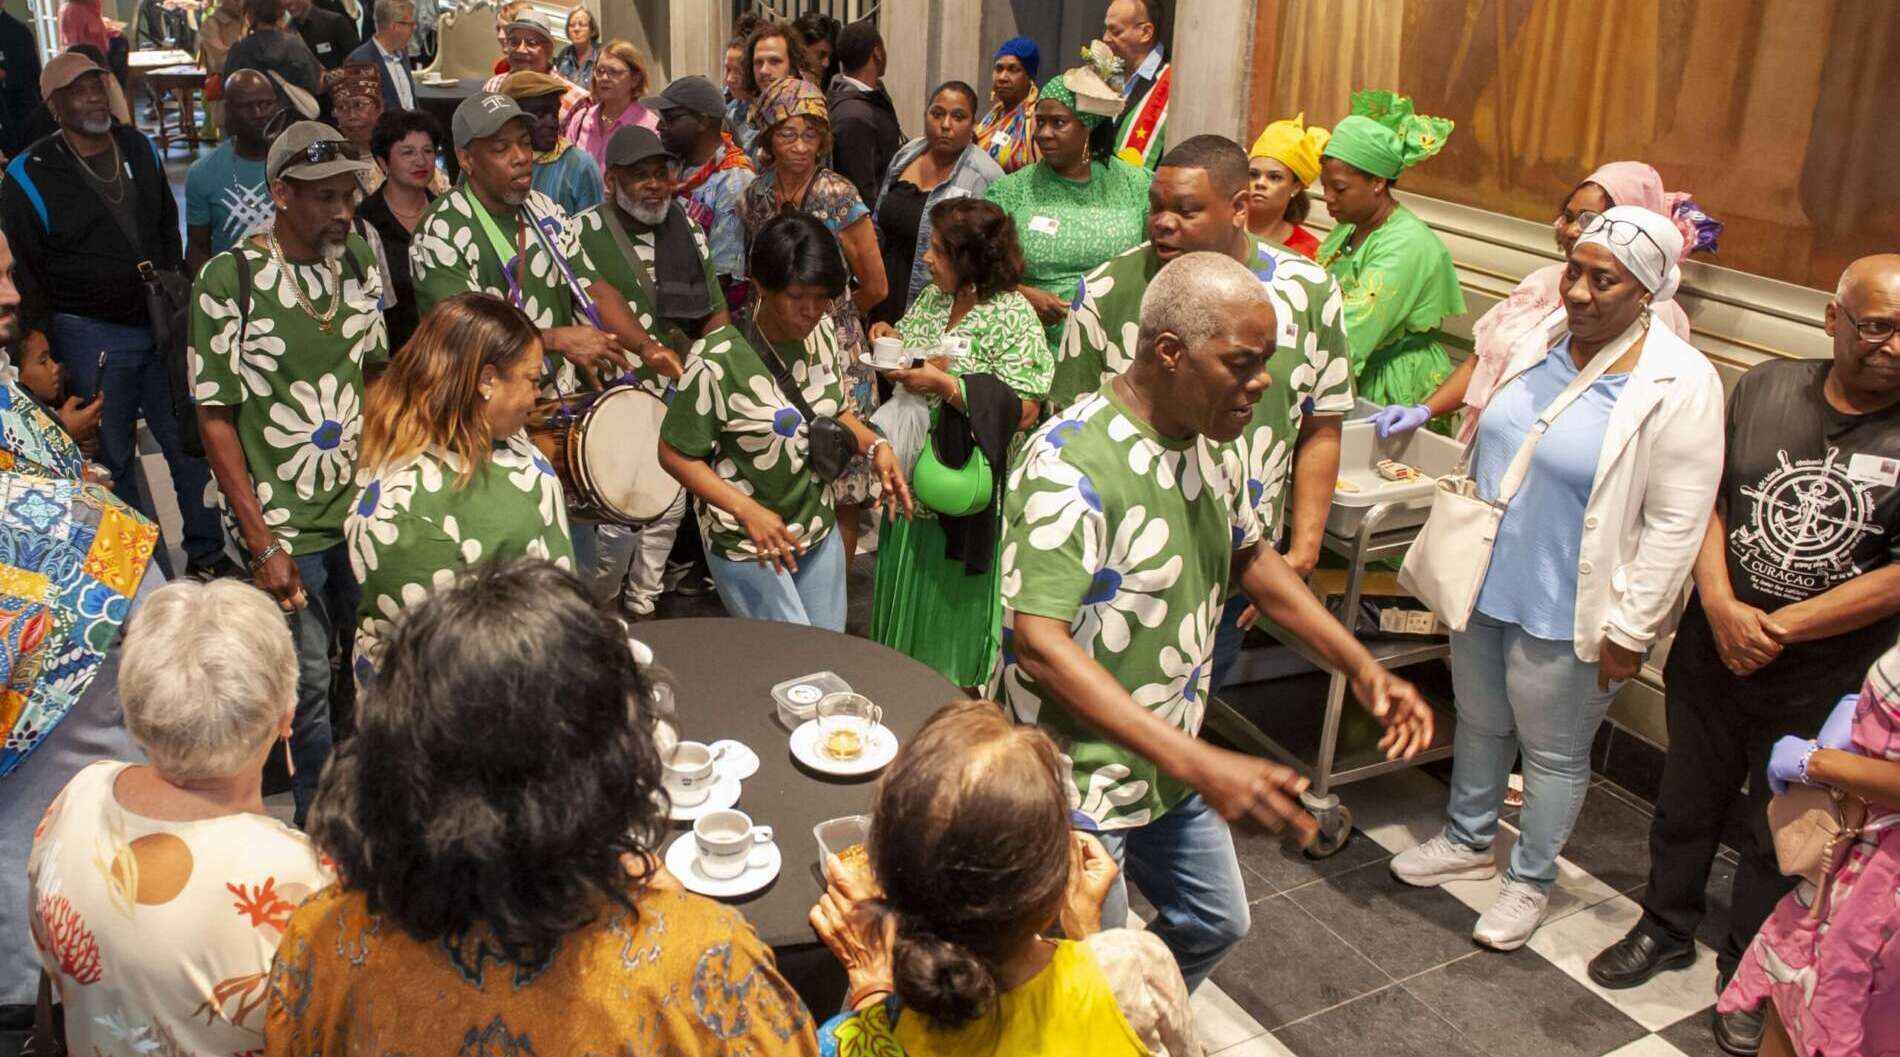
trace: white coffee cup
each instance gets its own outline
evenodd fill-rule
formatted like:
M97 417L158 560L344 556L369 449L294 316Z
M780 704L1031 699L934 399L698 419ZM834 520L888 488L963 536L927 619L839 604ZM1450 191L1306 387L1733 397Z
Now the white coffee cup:
M773 832L770 826L755 826L748 814L738 810L726 809L707 813L693 823L698 868L708 879L721 880L736 878L748 869L763 867L769 859L762 846L773 842Z
M709 796L716 780L715 765L718 755L707 745L694 741L679 741L670 753L663 757L663 784L673 804L678 807L691 807L704 802Z
M903 369L911 366L912 354L900 338L891 336L877 338L873 343L872 362L875 367L886 369Z

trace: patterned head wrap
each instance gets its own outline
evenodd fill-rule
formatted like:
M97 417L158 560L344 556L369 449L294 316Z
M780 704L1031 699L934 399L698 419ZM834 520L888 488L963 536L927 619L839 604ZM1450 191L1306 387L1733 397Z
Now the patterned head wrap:
M1038 45L1032 39L1018 36L1005 41L998 49L993 58L993 63L1006 56L1016 58L1022 65L1029 79L1033 82L1038 75L1040 63L1040 53Z
M1090 95L1089 104L1085 104L1070 80L1085 82L1091 86L1104 85L1089 68L1083 67L1052 77L1042 86L1040 98L1056 101L1074 113L1084 126L1091 131L1117 115L1100 112L1109 109L1119 110L1119 99L1110 100L1105 86Z
M1606 212L1578 238L1577 245L1594 244L1607 248L1652 295L1652 303L1671 301L1680 285L1679 259L1682 255L1682 235L1671 218L1641 206L1617 205Z
M1254 143L1249 153L1249 158L1270 158L1283 164L1305 185L1312 186L1319 178L1321 153L1325 148L1331 135L1325 127L1305 127L1303 112L1292 119L1275 121L1269 124Z
M350 98L368 98L381 103L381 82L378 68L372 63L350 63L340 68L341 79L332 90L333 100L338 101Z
M1322 157L1336 158L1374 176L1390 180L1412 166L1439 152L1455 126L1452 120L1415 114L1410 97L1380 89L1353 92L1351 114L1336 125Z
M823 93L815 86L799 77L786 76L766 89L758 104L762 128L766 133L794 117L805 116L829 125L828 111Z
M1681 260L1698 251L1716 252L1723 223L1705 214L1687 193L1665 191L1661 175L1651 166L1637 161L1618 161L1601 166L1581 182L1596 184L1608 195L1613 205L1640 207L1670 218L1682 236Z

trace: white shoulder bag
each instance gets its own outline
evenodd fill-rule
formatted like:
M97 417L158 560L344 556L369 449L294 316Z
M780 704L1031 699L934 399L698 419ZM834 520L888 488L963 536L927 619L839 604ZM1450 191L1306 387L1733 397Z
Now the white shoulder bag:
M1647 314L1607 348L1598 353L1541 413L1521 445L1500 482L1496 500L1488 502L1480 497L1476 480L1468 473L1479 435L1475 430L1454 471L1436 480L1428 520L1408 550L1398 577L1399 586L1423 601L1450 630L1463 632L1467 625L1485 579L1499 525L1509 505L1528 473L1536 446L1556 418L1604 374L1646 332ZM1518 376L1499 383L1498 394Z

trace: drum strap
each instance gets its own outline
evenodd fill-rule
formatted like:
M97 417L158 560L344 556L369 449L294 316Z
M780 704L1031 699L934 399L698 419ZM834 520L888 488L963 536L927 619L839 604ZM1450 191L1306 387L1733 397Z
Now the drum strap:
M627 261L649 302L655 305L655 313L658 314L658 296L653 276L640 256L620 221L613 203L604 201L597 209L615 243Z
M525 272L525 230L531 228L537 240L560 270L579 310L598 328L601 324L596 308L551 237L534 218L526 204L516 211L516 241L512 248L488 211L475 196L473 190L465 186L464 192L470 209L481 225L491 245L501 262L515 304L521 308L525 299L521 286Z

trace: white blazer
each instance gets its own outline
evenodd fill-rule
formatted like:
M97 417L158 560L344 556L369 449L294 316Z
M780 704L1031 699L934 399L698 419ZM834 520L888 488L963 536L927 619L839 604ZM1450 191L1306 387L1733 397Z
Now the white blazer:
M1718 372L1702 354L1665 327L1651 325L1637 363L1611 413L1587 505L1577 568L1574 652L1581 661L1596 662L1605 638L1641 654L1669 630L1712 512L1721 476L1725 448L1724 397ZM1561 307L1513 345L1511 368L1498 389L1541 361L1564 331L1565 316Z

